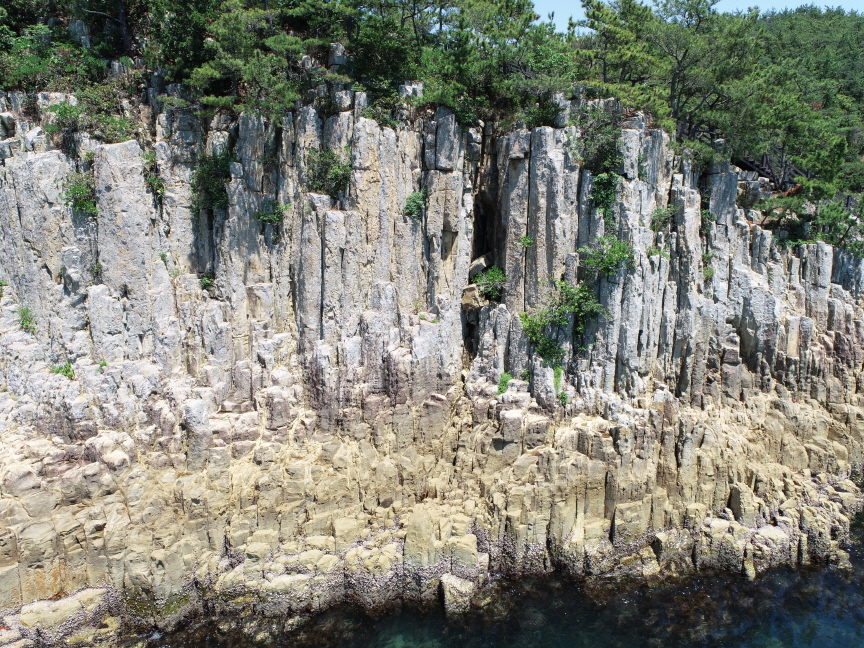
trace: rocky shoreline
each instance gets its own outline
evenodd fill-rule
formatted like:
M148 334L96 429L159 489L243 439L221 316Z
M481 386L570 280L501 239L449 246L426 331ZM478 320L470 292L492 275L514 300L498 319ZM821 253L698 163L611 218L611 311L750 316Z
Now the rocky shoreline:
M0 604L5 610L0 646L111 643L130 620L166 627L201 608L218 614L303 615L347 600L372 609L394 600L442 601L454 614L481 599L491 577L561 571L577 577L654 578L720 570L754 576L780 564L846 564L850 516L862 509L862 494L849 477L864 458L864 412L859 387L864 376L864 263L822 242L787 248L735 199L762 184L726 163L700 170L671 151L667 136L641 115L622 116L617 193L609 219L592 201L592 178L571 144L587 134L566 120L582 103L561 102L560 126L501 132L492 124L462 130L451 111L407 108L397 129L363 117L366 95L333 85L334 115L303 106L278 125L250 115L216 115L208 123L164 100L180 88L154 88L128 111L142 126L137 140L105 145L79 132L76 156L68 156L22 110L17 92L0 96L5 139L0 145L0 278L6 282L0 304ZM550 332L561 353L557 366L535 354L519 314L542 308L556 280L585 281L580 251L606 235L628 242L633 260L590 284L606 314ZM226 206L194 211L194 172L206 156L230 155ZM334 196L308 191L311 160L323 149L347 156L351 183ZM65 203L64 188L73 173L93 174L98 217L75 212ZM490 302L472 281L493 263L507 275L502 297ZM144 152L153 152L165 193L155 194L145 180ZM404 213L407 198L424 188L427 201L419 217ZM40 94L40 124L53 119L47 107L70 97ZM258 214L277 203L284 218L275 225ZM661 229L652 220L659 209L669 220ZM594 102L597 109L615 112L615 102Z

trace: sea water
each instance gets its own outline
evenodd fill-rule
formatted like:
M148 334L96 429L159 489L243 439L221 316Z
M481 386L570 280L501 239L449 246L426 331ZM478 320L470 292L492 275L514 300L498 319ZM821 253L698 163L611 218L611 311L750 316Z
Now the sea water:
M864 562L860 544L852 548L852 572L827 567L802 569L785 568L766 573L751 583L739 575L702 574L682 580L657 583L587 583L556 576L497 582L489 604L460 617L447 616L439 605L421 607L403 604L375 616L349 604L335 607L294 627L296 620L283 627L284 620L244 619L198 619L168 636L153 635L149 645L179 648L278 646L299 648L323 646L345 648L520 648L535 646L546 648L729 647L776 648L864 648Z

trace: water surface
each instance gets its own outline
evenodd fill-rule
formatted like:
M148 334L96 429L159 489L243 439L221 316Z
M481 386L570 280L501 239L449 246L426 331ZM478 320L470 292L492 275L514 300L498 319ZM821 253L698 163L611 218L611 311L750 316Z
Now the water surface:
M170 648L239 648L263 646L300 648L326 646L349 648L510 648L536 646L547 648L612 648L708 646L767 648L864 647L864 563L858 548L853 553L854 573L844 573L830 568L801 570L783 569L766 574L751 583L736 575L701 575L684 581L650 586L645 584L589 586L557 576L514 582L500 581L491 604L458 619L448 618L437 605L422 609L406 604L374 617L348 604L334 608L289 631L283 619L202 619L167 637L153 637L148 644Z

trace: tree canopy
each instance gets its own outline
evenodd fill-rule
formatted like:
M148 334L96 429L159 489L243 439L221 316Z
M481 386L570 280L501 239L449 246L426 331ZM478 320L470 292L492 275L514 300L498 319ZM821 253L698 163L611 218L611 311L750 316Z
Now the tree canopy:
M768 160L783 187L800 181L805 204L864 192L864 14L812 6L778 12L719 12L715 0L581 0L587 17L563 33L538 17L530 0L94 0L62 6L46 0L7 0L0 9L0 88L5 90L81 92L99 104L100 119L107 124L126 93L139 92L151 75L183 85L195 102L217 109L259 112L272 119L313 98L315 86L325 81L365 90L380 115L395 104L397 86L409 80L425 83L424 102L452 107L463 126L481 119L528 126L551 125L556 115L555 97L615 97L630 109L645 111L673 134L681 150L705 166L717 155L711 142L724 139L724 154L741 159ZM105 60L135 58L141 73L125 88L107 76ZM326 67L331 42L346 47L346 63L335 69ZM90 42L82 43L69 26L87 24ZM778 212L804 219L806 210L785 204Z

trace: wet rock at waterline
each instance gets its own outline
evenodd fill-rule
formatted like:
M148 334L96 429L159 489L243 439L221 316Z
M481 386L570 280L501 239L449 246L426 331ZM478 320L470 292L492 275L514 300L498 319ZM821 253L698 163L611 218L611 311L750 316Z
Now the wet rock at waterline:
M0 277L8 282L0 302L0 520L0 607L9 611L3 623L22 640L108 628L117 616L163 628L202 608L226 614L253 609L267 617L304 615L347 600L374 608L396 599L443 601L454 614L479 601L491 575L563 571L571 575L658 578L718 569L756 576L779 564L846 563L849 519L861 506L861 493L849 477L862 460L861 368L864 349L861 261L821 243L786 250L735 204L739 177L728 164L700 173L672 155L666 135L633 118L622 133L623 168L610 222L592 205L592 175L573 154L574 127L504 133L485 127L462 131L449 111L417 115L395 130L356 115L350 108L325 119L307 106L277 125L249 115L203 124L182 111L153 114L146 146L154 150L165 194L156 198L144 180L141 143L91 146L98 217L71 211L63 197L65 179L85 164L56 150L17 150L0 168ZM554 331L560 371L533 352L518 314L541 308L552 280L586 281L577 251L607 234L629 242L634 264L590 283L606 314L589 319L581 336L564 326ZM192 213L191 174L202 154L224 151L236 155L226 187L228 207ZM314 149L346 150L351 173L349 188L333 196L307 192ZM84 623L25 623L27 607L57 597ZM489 300L470 282L492 264L507 275L500 300ZM649 228L654 211L670 207L670 227L658 233ZM423 213L404 214L407 198L426 187ZM95 587L111 601L72 605ZM283 219L275 224L260 220L276 204ZM50 371L69 361L72 377ZM32 324L22 328L22 308L31 313ZM702 224L703 205L715 219Z

